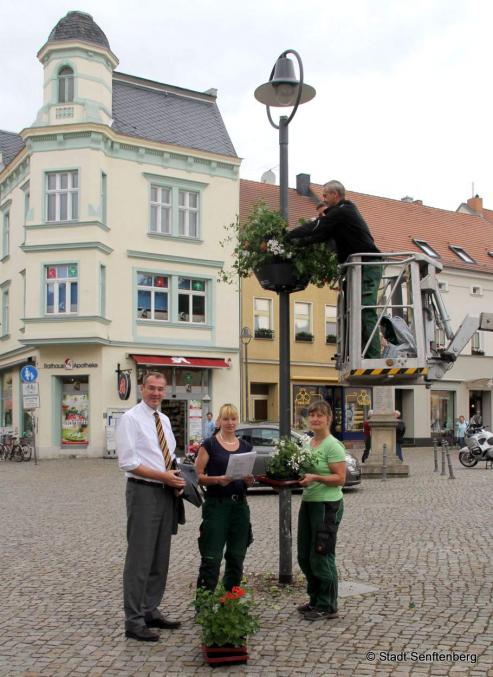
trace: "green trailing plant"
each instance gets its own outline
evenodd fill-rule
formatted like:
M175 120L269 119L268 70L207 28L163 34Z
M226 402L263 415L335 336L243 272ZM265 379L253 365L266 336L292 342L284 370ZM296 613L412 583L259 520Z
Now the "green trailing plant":
M201 625L203 643L207 646L224 646L228 645L236 647L245 645L246 639L257 632L259 628L258 616L255 612L255 607L250 591L245 588L238 586L233 587L231 591L226 591L223 585L219 585L214 592L203 588L197 588L195 605L197 613L196 622Z
M263 201L255 204L244 224L239 219L225 227L226 237L220 244L224 247L234 244L231 267L227 270L223 268L219 273L219 280L228 283L234 283L238 278L248 278L255 271L267 264L290 261L295 268L300 279L308 279L311 284L321 287L332 282L337 276L337 262L335 254L326 243L308 245L301 240L285 241L288 225L286 219L277 211L271 210Z
M263 328L259 328L254 331L255 338L259 338L272 339L274 333L272 329Z
M329 344L334 344L337 342L337 338L335 335L329 334L326 337L326 343Z
M302 331L296 333L295 337L297 341L305 341L310 342L308 341L313 341L314 337L313 333Z
M311 468L311 452L296 442L288 438L280 438L275 445L275 451L273 455L266 460L266 473L269 478L281 480L298 480Z

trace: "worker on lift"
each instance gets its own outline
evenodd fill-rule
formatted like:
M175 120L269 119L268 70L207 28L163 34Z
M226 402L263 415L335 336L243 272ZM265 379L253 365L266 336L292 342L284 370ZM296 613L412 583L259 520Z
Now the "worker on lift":
M345 199L345 188L339 181L331 180L323 186L323 197L327 207L320 216L313 221L307 222L288 232L285 239L304 238L308 244L331 241L335 249L339 264L345 263L352 254L361 253L380 253L367 224L354 203ZM378 290L382 274L382 265L362 265L362 306L376 306ZM377 321L377 313L375 308L369 308L362 311L362 346L366 344ZM376 332L365 354L365 359L380 359L380 332ZM376 257L368 257L366 260L376 262ZM361 261L366 261L364 256Z

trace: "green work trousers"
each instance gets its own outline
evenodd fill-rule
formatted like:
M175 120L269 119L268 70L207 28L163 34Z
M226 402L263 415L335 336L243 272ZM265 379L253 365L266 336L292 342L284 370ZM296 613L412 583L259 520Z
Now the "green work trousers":
M197 586L214 591L218 582L223 554L225 548L225 571L223 579L223 583L226 590L230 591L232 587L240 585L243 573L243 564L250 538L250 512L247 500L235 501L229 498L216 498L212 497L206 499L202 507L202 521L198 542L201 559Z
M378 291L382 275L382 266L372 265L362 265L362 307L367 306L375 306L377 302ZM377 312L375 308L362 309L362 352L377 322ZM363 359L378 359L381 355L379 330L377 330L374 335L366 353Z
M307 580L307 590L310 605L320 610L332 613L337 612L338 602L338 580L335 556L335 551L338 527L343 515L343 499L331 502L314 502L302 501L298 519L298 562ZM322 540L328 550L327 554L321 554L316 550L318 543Z

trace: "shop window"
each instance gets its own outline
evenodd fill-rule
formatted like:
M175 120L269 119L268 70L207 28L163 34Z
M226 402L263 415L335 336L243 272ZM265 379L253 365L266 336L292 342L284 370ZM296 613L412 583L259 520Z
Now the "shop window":
M432 390L430 394L431 406L431 434L435 437L444 437L453 436L454 430L454 393L451 391Z
M88 376L77 376L75 377L62 377L61 426L61 441L63 447L69 447L79 445L87 445L89 442L89 381Z
M79 190L78 171L67 171L63 172L50 172L46 174L46 218L48 222L60 222L77 220L79 215Z
M167 276L139 272L137 275L137 318L141 319L160 320L167 321L169 318L168 306L169 298L169 280Z
M1 395L0 418L2 427L11 428L13 421L12 385L12 376L9 374L5 374L1 379Z
M255 338L273 338L272 317L272 300L264 298L254 298L254 328Z
M206 319L206 280L181 277L178 277L178 321L188 323L205 323Z
M368 417L368 412L371 407L371 397L369 389L361 388L345 388L345 431L353 433L363 433L363 421Z
M64 103L73 102L74 98L74 76L72 68L65 66L58 72L58 103Z
M70 264L58 264L45 266L45 310L46 314L69 314L78 312L78 266L75 262Z

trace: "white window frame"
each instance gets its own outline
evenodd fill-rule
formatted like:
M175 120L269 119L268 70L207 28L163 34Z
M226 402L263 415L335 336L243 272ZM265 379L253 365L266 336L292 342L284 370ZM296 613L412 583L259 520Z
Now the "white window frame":
M272 305L273 307L272 299L263 297L254 297L253 302L253 321L254 333L259 329L267 329L272 331ZM268 306L267 310L262 310L257 307L257 301L266 302ZM265 327L257 326L257 320L262 318L267 320L267 326Z
M181 237L189 237L195 239L198 237L199 231L200 198L200 192L195 190L180 188L178 190L178 235ZM191 214L195 214L195 220L194 233L191 232L190 221ZM197 207L190 206L190 197L193 193L196 197ZM181 204L181 199L184 195L184 204ZM183 216L183 224L180 223L182 214Z
M79 215L79 174L78 170L68 170L62 171L46 172L45 186L46 192L46 222L50 223L78 221ZM62 211L61 206L63 197L66 197L66 204L67 218L61 218ZM54 198L54 217L50 218L50 198ZM50 177L55 176L55 187L50 189ZM67 187L62 187L62 177L67 176ZM74 187L74 177L76 184Z
M439 281L438 284L439 291L442 293L447 293L449 290L448 286L448 282L443 281Z
M439 255L427 241L422 239L413 239L413 242L426 254L431 257L436 258L440 258Z
M157 184L151 183L150 190L150 213L149 232L155 234L159 234L172 235L173 206L173 191L171 186L168 187ZM168 213L168 228L164 229L163 225L162 214L163 210ZM163 191L168 191L169 195L169 202L163 201ZM156 213L156 221L155 228L153 228L152 217L154 209ZM152 199L154 189L156 192L156 200Z
M171 309L170 305L171 293L171 277L168 275L157 273L141 271L137 271L137 319L144 321L151 320L157 322L169 323L171 320ZM138 295L139 291L151 292L151 316L146 318L138 315ZM167 294L167 308L168 318L166 319L155 317L156 308L155 307L155 294L158 293ZM154 283L154 277L162 277L167 279L167 287L159 287L154 285L147 285L139 284L138 279L139 275L151 276Z
M481 286L477 285L473 285L470 289L470 294L473 296L479 297L483 295L483 290Z
M10 210L3 211L2 228L2 258L8 256L10 252Z
M181 275L176 277L177 293L177 318L179 323L184 324L191 324L198 325L207 324L208 314L208 298L209 288L207 279ZM204 320L193 320L193 297L204 297ZM189 297L188 312L189 320L180 318L179 303L179 299L180 295ZM193 290L192 287L193 283L199 281L204 282L204 291ZM190 290L180 288L180 280L190 280Z
M69 66L65 65L60 68L58 73L57 84L57 98L59 104L69 103L74 101L74 70Z
M325 305L324 317L325 323L324 322L325 332L325 339L327 343L327 336L330 334L327 330L327 323L329 322L335 325L335 329L333 335L337 337L337 311L336 306L328 304Z
M450 250L455 253L457 257L461 259L463 262L471 264L476 264L476 261L466 252L464 248L459 246L453 245L449 245Z
M483 350L481 331L476 331L473 335L471 339L471 354L474 354L478 352L482 352Z
M3 337L9 334L9 288L7 288L2 290L2 326L1 331Z
M44 311L46 316L53 316L76 315L79 311L79 295L80 291L79 282L79 264L72 262L70 263L61 263L45 264L44 269ZM76 266L78 276L74 277L58 277L58 268L62 266ZM71 310L71 298L72 286L76 285L77 297L76 310ZM53 285L53 311L48 310L48 289L49 285ZM57 276L54 278L48 278L48 271L51 267L57 269ZM62 293L65 293L65 310L59 310ZM65 292L60 288L65 284Z
M301 331L309 333L313 335L313 323L312 316L313 304L310 302L294 302L294 320L293 325L294 329L294 333L295 339L297 334L301 332ZM296 326L296 322L298 318L306 319L307 316L309 329L297 330ZM308 306L308 315L300 314L297 309L301 305Z

